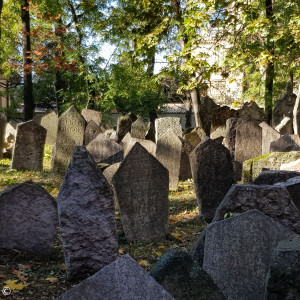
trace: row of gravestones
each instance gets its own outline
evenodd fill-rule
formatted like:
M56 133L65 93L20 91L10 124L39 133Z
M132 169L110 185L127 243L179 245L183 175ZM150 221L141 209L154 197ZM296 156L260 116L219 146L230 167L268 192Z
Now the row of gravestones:
M220 184L223 171L221 170L220 182L215 182L220 171L220 161L225 161L230 154L227 148L208 138L191 153L196 163L194 171L198 168L197 174L211 179L207 184L225 194L215 211L212 222L202 234L190 253L192 259L186 254L168 254L164 259L168 262L160 262L150 274L177 299L182 299L179 295L188 295L187 299L191 298L192 293L197 293L207 300L212 293L211 299L222 299L222 294L231 299L259 299L263 299L266 285L265 278L268 272L271 254L279 241L291 238L290 247L297 246L292 255L299 255L300 217L299 211L291 198L299 200L300 180L300 173L276 172L265 174L256 183L269 185L228 185L223 191ZM115 286L115 282L122 281L121 286L150 285L150 289L141 289L151 298L151 289L155 289L160 297L172 297L163 290L128 256L117 258L117 243L112 192L97 165L85 147L77 147L67 171L57 199L57 211L55 201L47 192L37 185L30 183L25 183L7 190L0 194L0 220L6 226L0 226L0 248L19 248L40 254L49 254L54 237L58 210L59 223L68 275L70 279L84 279L90 274L96 274L84 281L61 297L61 299L76 298L81 292L81 299L105 298L114 293L125 297L122 290ZM144 149L140 144L136 143L121 164L113 179L122 222L126 238L130 241L159 241L165 238L168 221L168 172L163 165ZM279 260L285 272L299 271L299 261L291 267L279 255ZM241 214L234 217L223 220L226 214ZM292 282L286 285L299 284L299 277ZM286 184L276 182L289 179ZM112 274L104 281L105 274ZM201 289L198 281L202 278ZM214 286L213 280L221 290ZM203 160L203 156L207 158L209 162ZM210 167L212 173L207 173ZM197 261L198 266L191 261Z

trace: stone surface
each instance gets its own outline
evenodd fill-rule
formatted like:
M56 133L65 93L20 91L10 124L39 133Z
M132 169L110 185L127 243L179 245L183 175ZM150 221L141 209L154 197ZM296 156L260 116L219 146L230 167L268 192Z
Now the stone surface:
M282 136L276 140L270 143L270 152L285 152L296 151L300 151L300 146L296 144L296 142L290 137L291 136L287 134Z
M129 113L128 115L122 116L119 117L117 123L117 131L116 129L117 137L117 142L120 143L121 141L127 133L131 131L131 125L136 119L136 117Z
M282 135L289 134L293 134L293 128L292 119L289 117L284 117L282 121L275 127L275 130L279 132L281 136Z
M200 234L197 239L195 243L193 245L189 253L194 261L197 262L200 267L204 266L203 265L204 255L205 239L206 231L206 227Z
M120 165L120 161L119 163L115 163L106 168L103 172L103 174L110 185L112 185L112 178L118 169Z
M254 157L260 156L262 153L262 129L258 124L253 121L245 121L236 127L235 153L234 158L237 162L243 163L244 161Z
M208 96L206 96L200 98L200 103L199 114L202 126L206 136L210 136L211 129L212 115L213 110L219 108L219 105L215 103L213 99Z
M174 131L174 132L177 136L182 137L182 127L181 123L180 118L174 117L165 117L163 118L157 118L155 121L155 138L156 142L162 135L170 129Z
M131 124L131 136L134 138L141 139L145 139L145 137L147 133L147 128L141 117L139 117L136 121Z
M138 143L136 143L120 165L112 180L117 198L120 208L120 214L122 223L126 238L129 242L142 241L159 241L164 240L167 232L168 222L168 208L169 204L168 199L169 183L168 170L154 157L144 148Z
M150 275L153 276L156 281L176 299L192 299L213 300L225 299L225 297L209 275L202 269L201 269L197 263L193 262L192 257L187 252L180 250L172 250L162 256L150 271Z
M177 190L179 179L180 164L181 156L182 145L181 141L177 135L175 134L173 130L169 130L157 140L156 157L164 166L169 172L169 190Z
M229 109L231 108L227 106L222 106L218 108L217 108L212 111L211 130L211 132L215 131L218 127L227 125L226 124L226 120L230 118L238 118L239 112L239 111L233 109Z
M4 158L3 157L3 152L5 137L7 123L7 119L5 114L4 113L0 112L0 159Z
M282 186L266 185L257 185L237 184L232 186L219 206L214 217L213 222L223 220L227 213L242 213L249 210L255 209L259 210L271 218L292 230L300 234L300 213L299 211L293 202L286 188Z
M25 182L14 186L0 193L0 248L16 249L25 250L37 255L43 256L47 256L51 253L57 225L57 209L55 199L43 188L40 185L29 182Z
M261 174L251 183L260 185L263 184L272 185L279 182L284 182L291 178L298 176L300 176L300 172L293 171L275 170L265 170L261 172Z
M108 137L104 134L100 134L86 146L86 148L90 153L96 162L102 162L113 155L118 153L123 150L122 146L117 143ZM120 157L119 155L119 160L116 160L113 162L110 163L114 163L122 161L123 157L123 153Z
M221 141L221 144L224 138L225 138L226 132L226 126L224 125L217 128L217 129L210 134L210 138L216 140Z
M190 155L190 163L193 177L200 215L204 217L208 221L212 220L216 209L231 186L234 182L234 174L231 157L229 150L219 143L213 140L207 138L197 146Z
M199 135L197 131L191 131L193 132L185 133L183 136L183 138L187 141L194 147L195 147L200 143L203 138L200 136Z
M189 142L181 138L179 138L182 144L181 152L180 167L179 175L179 179L184 181L185 180L190 179L192 178L191 165L190 167L189 155L193 150L194 148Z
M258 125L262 128L262 155L269 153L270 153L270 143L280 138L280 133L278 132L266 123L264 122L263 122Z
M237 216L218 222L213 223L208 226L206 231L203 268L210 274L227 299L237 300L248 299L263 300L265 295L266 276L272 251L277 245L279 241L290 238L294 234L290 230L265 215L257 210L252 210Z
M12 157L11 166L12 169L21 170L30 170L39 171L43 170L43 158L44 148L46 136L46 129L33 121L27 121L29 122L19 123L17 126L16 138Z
M94 121L96 125L100 127L100 126L102 119L102 113L94 110L88 109L82 109L81 114L83 116L87 123L91 122L89 121Z
M86 146L99 135L102 131L100 127L92 120L87 123L84 134L84 145Z
M264 109L259 107L256 102L252 101L254 102L245 102L242 107L238 112L239 112L239 118L243 119L244 120L250 120L255 121L259 123L266 120L266 117L264 113Z
M290 163L281 164L280 169L280 170L284 170L295 171L300 172L300 159L297 159L297 160L289 162Z
M83 279L93 274L116 259L117 255L118 243L116 233L115 214L113 200L113 193L101 171L97 169L97 165L85 147L76 147L72 159L68 168L57 198L59 221L66 267L69 279Z
M278 246L274 250L271 257L270 265L270 269L267 278L267 286L266 299L272 299L276 300L285 299L300 299L300 236L293 238L279 242Z
M38 124L44 127L47 131L46 139L45 144L49 144L52 145L56 143L58 126L58 117L56 113L56 112L53 111L43 116L35 116L34 119Z
M77 110L74 105L72 106L60 116L58 120L58 125L57 138L56 145L53 152L52 169L55 171L65 171L69 164L76 146L82 146L83 144L84 134L86 123L85 119L82 116Z
M92 276L77 285L56 299L57 300L88 300L110 299L121 300L143 300L141 299L150 300L156 299L167 300L173 300L174 298L166 291L140 266L128 255L120 256L120 257L110 264Z
M224 146L228 148L233 158L234 158L235 152L236 131L237 126L239 126L243 121L242 119L236 118L229 118L228 120L227 118L225 132Z

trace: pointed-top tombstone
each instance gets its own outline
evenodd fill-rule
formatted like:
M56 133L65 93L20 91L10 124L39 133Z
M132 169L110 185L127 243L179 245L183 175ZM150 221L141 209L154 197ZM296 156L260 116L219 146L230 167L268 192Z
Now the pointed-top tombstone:
M93 274L116 259L118 247L113 200L113 194L105 178L93 159L84 146L80 147L76 147L72 159L68 168L57 198L59 221L67 271L69 279L83 279Z
M131 136L134 138L141 139L145 139L146 134L147 132L147 128L143 121L141 117L139 117L136 121L131 124Z
M83 116L87 123L93 120L97 126L100 126L102 119L102 113L94 110L88 109L82 109L81 114Z
M258 125L262 128L262 155L269 153L270 153L270 143L280 138L280 133L278 132L273 128L265 122L263 122Z
M125 235L127 240L131 242L140 241L145 241L152 242L164 240L167 232L168 222L168 201L169 181L168 170L153 156L143 147L137 142L125 158L119 167L112 180L117 198L120 208L120 214Z
M276 140L270 143L270 152L285 152L296 151L300 151L300 146L293 140L289 134L287 134L282 136Z
M156 141L169 129L173 130L176 135L180 137L182 137L182 128L180 118L174 117L164 117L162 118L157 118L155 121L155 137Z
M93 140L102 132L100 127L92 120L91 120L87 123L84 135L84 143L85 147L87 145Z
M35 116L34 119L38 124L44 127L47 131L46 139L45 144L49 144L52 145L56 143L57 134L58 124L58 117L56 113L56 112L53 111L43 116Z

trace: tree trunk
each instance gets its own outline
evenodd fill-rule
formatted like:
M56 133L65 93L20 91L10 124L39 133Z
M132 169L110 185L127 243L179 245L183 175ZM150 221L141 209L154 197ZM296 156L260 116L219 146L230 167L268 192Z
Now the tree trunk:
M192 104L194 112L195 122L196 127L202 127L202 123L201 123L199 111L200 107L199 102L200 104L200 100L198 88L194 88L190 93L191 94Z
M30 29L30 22L29 5L28 0L25 0L21 6L22 31L22 36L23 58L23 70L24 92L24 120L27 121L33 119L34 111L33 87L32 80L32 67L31 52Z
M0 39L1 41L2 31L2 12L3 4L3 0L0 0Z
M299 117L300 111L299 112L300 104L300 83L298 89L298 94L296 100L293 111L293 125L294 133L295 135L299 135L300 129L300 115Z
M192 121L191 123L192 115L192 108L191 101L188 100L184 101L184 102L186 110L185 119L185 129L193 127L192 126Z

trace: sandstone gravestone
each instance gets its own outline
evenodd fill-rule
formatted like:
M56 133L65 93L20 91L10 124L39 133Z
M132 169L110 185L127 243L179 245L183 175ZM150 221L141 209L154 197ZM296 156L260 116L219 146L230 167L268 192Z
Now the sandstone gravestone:
M86 123L84 119L74 106L72 106L60 116L58 122L57 141L53 152L52 169L55 171L65 171L68 166L76 146L82 146L83 144L84 134Z
M112 178L118 169L120 165L120 163L115 163L106 168L103 172L103 174L110 185L112 185Z
M199 114L202 126L204 130L206 136L209 136L210 134L211 125L212 119L212 112L213 110L218 108L220 106L214 102L214 100L209 97L210 96L200 97L200 105Z
M180 118L174 117L166 117L162 118L157 118L155 121L155 139L156 141L169 129L173 130L176 135L180 137L182 137L182 128L180 120Z
M282 136L276 140L270 143L270 152L285 152L296 151L300 151L300 146L290 137L291 136L287 134L283 136Z
M256 123L252 121L246 121L237 126L236 131L235 149L235 153L234 157L237 162L243 163L244 161L254 157L260 156L262 153L262 128Z
M112 158L108 163L114 163L122 161L123 157L123 147L108 137L104 134L100 134L86 146L86 148L90 153L96 162L102 162L107 159L115 155L116 155L113 160Z
M76 147L72 159L68 168L57 198L59 221L66 267L69 279L83 279L93 274L116 259L118 246L116 231L115 217L113 199L113 194L106 180L101 171L97 169L97 165L85 147Z
M177 190L179 180L180 162L181 156L182 144L178 136L171 130L169 130L164 134L157 140L156 157L164 166L169 172L169 190Z
M43 155L46 136L46 129L33 121L28 121L17 125L17 130L15 144L12 157L11 166L12 169L21 170L35 170L33 171L43 170Z
M300 172L300 159L295 159L297 160L294 160L288 163L284 163L280 165L280 170L284 170L295 171Z
M219 221L224 219L226 214L235 213L241 213L253 209L257 209L278 222L292 230L300 234L300 213L299 211L293 202L286 188L282 186L266 185L256 185L238 184L232 186L220 204L214 216L213 222Z
M222 106L218 108L213 110L212 112L211 131L212 132L213 132L218 128L221 126L225 126L226 124L226 120L230 118L238 118L239 113L237 110L231 109L227 106Z
M300 172L283 170L263 170L259 176L251 183L260 185L263 184L272 185L276 183L288 181L287 180L294 177L300 176Z
M141 139L145 139L145 137L147 133L147 128L143 121L141 117L139 117L136 121L131 124L131 136L134 138Z
M280 133L278 132L266 123L264 122L263 122L258 125L262 128L262 155L269 153L270 153L270 143L280 138Z
M0 248L16 249L25 250L41 256L47 256L51 253L57 225L57 211L55 199L43 188L37 184L27 182L19 184L0 193Z
M102 299L131 300L138 299L151 300L155 299L168 300L174 300L174 298L166 291L140 266L127 254L118 258L113 262L105 267L95 274L77 285L56 299L57 300L67 300L71 299L82 300L97 300Z
M229 150L233 158L234 158L235 152L236 131L236 129L243 121L242 119L236 118L228 118L226 122L225 135L224 144Z
M182 144L181 153L180 165L179 178L181 180L185 180L190 179L192 178L192 174L191 169L189 158L190 153L194 150L194 147L187 141L181 138L179 138Z
M100 126L102 119L102 113L94 110L88 109L82 109L81 114L83 116L87 123L91 121L94 121L96 125L100 127Z
M188 141L192 146L196 147L206 136L206 134L202 128L198 127L196 128L194 128L191 132L187 133L184 134L184 139Z
M277 246L278 242L293 236L293 232L257 210L252 210L237 216L218 222L213 223L208 226L206 232L203 269L211 275L215 282L224 294L226 298L234 300L248 299L265 300L265 292L266 278L271 254L273 249Z
M282 135L288 134L292 134L294 133L293 128L292 119L289 117L284 117L280 123L275 127L275 130L279 132Z
M0 159L4 158L3 157L3 149L5 137L7 121L7 119L4 113L0 112Z
M168 170L154 157L144 148L138 143L136 143L120 165L112 180L117 198L120 208L120 214L122 223L126 238L129 242L142 241L152 242L164 240L167 232L168 222L168 201L169 181Z
M255 121L259 123L266 120L265 114L264 113L264 109L259 107L257 103L255 102L245 102L242 107L239 111L239 118L243 119L244 120L250 120Z
M52 112L47 114L41 117L35 117L34 120L35 121L40 125L44 127L47 131L46 139L45 144L49 144L52 145L56 143L57 134L58 126L58 117L55 111Z
M196 147L190 155L190 163L193 177L200 215L204 217L206 221L210 221L214 218L215 211L231 186L234 182L234 172L230 153L228 149L216 141L207 138Z
M85 147L87 145L93 140L102 132L100 127L92 120L88 122L85 129L84 138L84 143Z

